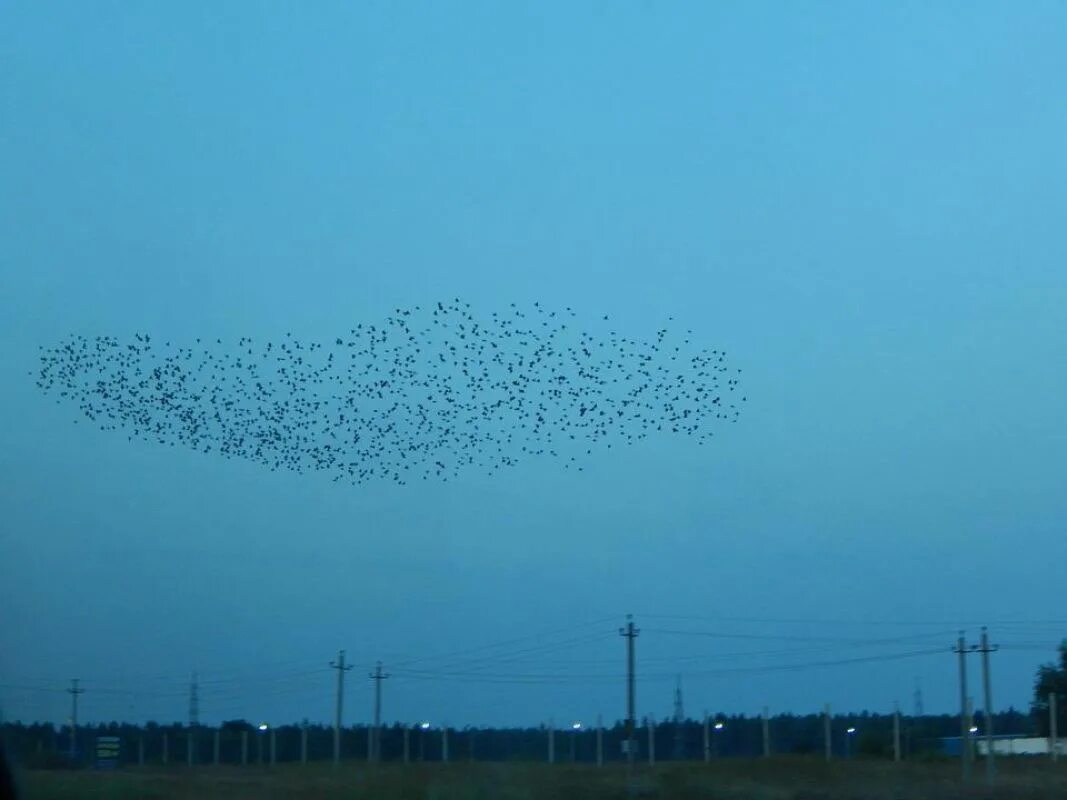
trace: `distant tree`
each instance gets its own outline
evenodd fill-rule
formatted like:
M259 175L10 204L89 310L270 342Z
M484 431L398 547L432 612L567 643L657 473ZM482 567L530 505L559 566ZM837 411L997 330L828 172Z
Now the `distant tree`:
M1032 705L1032 711L1037 719L1040 732L1045 736L1049 735L1049 693L1057 694L1057 715L1058 731L1061 736L1067 735L1067 639L1060 643L1058 663L1048 663L1040 666L1037 671L1034 687L1034 699Z

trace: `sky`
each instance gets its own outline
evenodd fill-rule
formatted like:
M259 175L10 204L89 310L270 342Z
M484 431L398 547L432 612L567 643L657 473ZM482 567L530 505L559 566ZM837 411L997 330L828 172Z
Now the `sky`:
M1067 634L1062 598L1067 308L1066 5L1052 2L736 3L234 3L8 2L0 13L0 486L0 704L5 719L66 720L70 678L81 678L80 719L185 720L190 674L199 673L201 719L330 720L338 649L347 651L346 721L370 717L373 663L385 664L384 719L468 726L624 717L625 614L637 622L638 715L668 716L679 675L687 713L728 712L913 709L918 686L927 713L957 708L955 631L990 626L994 705L1027 707L1035 669ZM747 408L707 446L669 435L592 456L581 474L535 458L491 478L471 474L447 483L349 485L139 441L93 428L35 386L40 350L74 334L119 336L326 339L405 307L456 297L486 312L536 301L647 339L670 318L741 368Z

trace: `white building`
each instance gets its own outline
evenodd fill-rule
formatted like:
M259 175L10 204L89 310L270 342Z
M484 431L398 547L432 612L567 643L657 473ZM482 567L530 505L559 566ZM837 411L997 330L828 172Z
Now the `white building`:
M1042 737L1029 737L1021 735L994 735L993 740L993 751L995 755L1050 755L1050 739ZM1059 738L1056 742L1056 750L1058 755L1067 755L1067 739ZM987 743L985 739L979 736L976 741L976 747L978 755L985 755L987 751Z

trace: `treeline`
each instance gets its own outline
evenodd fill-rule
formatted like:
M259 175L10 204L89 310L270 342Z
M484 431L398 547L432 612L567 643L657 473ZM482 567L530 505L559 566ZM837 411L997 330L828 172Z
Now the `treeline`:
M232 720L215 727L149 723L143 726L115 723L78 727L73 755L69 728L43 724L8 723L0 727L7 750L26 766L56 766L92 763L96 737L113 736L120 738L123 764L186 764L191 749L194 763L214 763L217 731L218 761L229 764L270 762L272 742L276 762L300 761L305 740L308 761L329 760L333 753L333 728L322 724L286 725L263 731L245 720ZM465 728L447 730L448 760L511 761L545 761L549 755L549 731L545 728ZM831 728L832 749L836 756L893 757L893 716L865 713L833 716ZM709 726L710 751L714 758L756 757L763 753L763 726L760 717L716 716L722 727ZM824 724L821 714L773 716L769 722L771 749L776 754L822 753L824 745ZM406 737L409 760L441 761L445 744L442 729L392 725L382 727L380 750L382 761L403 761ZM703 759L704 721L687 719L679 725L667 720L652 725L656 760ZM948 715L902 718L900 739L905 757L938 750L940 738L959 736L959 717ZM596 730L590 727L575 731L569 728L553 732L554 760L592 762L596 757ZM995 715L994 728L997 733L1040 735L1040 720L1012 709ZM346 760L368 758L369 726L351 726L341 729L341 755ZM623 761L626 726L619 720L603 730L604 761ZM648 722L641 723L635 734L641 759L648 759ZM975 724L985 727L980 713Z

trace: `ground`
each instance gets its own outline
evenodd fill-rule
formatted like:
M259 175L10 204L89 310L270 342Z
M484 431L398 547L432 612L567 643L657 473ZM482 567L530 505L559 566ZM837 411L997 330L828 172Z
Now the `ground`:
M360 764L262 767L143 768L111 772L26 770L18 775L25 800L181 800L224 798L228 800L267 800L287 798L297 800L546 800L609 800L633 797L661 800L976 800L1044 800L1067 796L1067 763L1055 765L1036 759L1001 760L995 787L988 789L981 764L971 782L961 783L957 762L894 764L890 762L857 760L827 764L815 758L795 758L638 767L629 792L624 766L613 765L606 767L512 763L385 765L372 769Z

